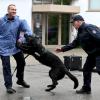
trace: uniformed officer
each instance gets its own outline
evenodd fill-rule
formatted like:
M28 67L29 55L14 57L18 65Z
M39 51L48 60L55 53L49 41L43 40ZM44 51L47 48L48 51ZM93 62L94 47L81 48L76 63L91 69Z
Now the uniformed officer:
M60 48L57 48L56 50L57 54L59 52L64 52L72 49L75 48L80 45L82 48L87 54L88 55L85 63L83 67L83 85L81 89L80 90L76 90L76 93L82 93L80 94L84 93L89 94L91 93L91 74L93 73L91 73L94 67L96 66L98 72L100 75L100 30L97 26L90 24L86 24L83 17L79 15L75 15L72 19L71 22L77 31L78 32L76 38L71 42L73 43L70 43Z

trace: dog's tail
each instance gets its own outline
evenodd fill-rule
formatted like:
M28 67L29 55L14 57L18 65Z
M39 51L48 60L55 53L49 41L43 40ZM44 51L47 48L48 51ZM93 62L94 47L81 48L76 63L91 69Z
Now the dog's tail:
M65 73L73 82L74 80L74 89L76 89L78 87L79 83L77 78L73 75L65 68L64 69Z

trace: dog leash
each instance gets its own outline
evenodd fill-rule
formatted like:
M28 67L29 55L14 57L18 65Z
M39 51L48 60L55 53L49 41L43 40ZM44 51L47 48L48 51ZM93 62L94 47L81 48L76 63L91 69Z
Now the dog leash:
M15 67L14 71L13 71L12 76L12 78L14 74L17 69L17 67ZM28 54L23 58L25 59L30 55Z

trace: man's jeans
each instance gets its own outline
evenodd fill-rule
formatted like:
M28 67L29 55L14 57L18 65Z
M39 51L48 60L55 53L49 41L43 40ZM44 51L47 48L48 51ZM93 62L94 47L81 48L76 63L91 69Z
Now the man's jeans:
M12 87L12 78L11 69L10 60L10 56L1 56L2 64L3 68L3 72L5 84L6 89L7 88ZM19 81L23 81L24 76L24 72L25 62L24 56L22 52L18 52L17 54L13 55L14 59L16 60L17 66L17 72L16 77L17 77Z
M10 61L10 57L8 56L1 56L2 63L3 69L3 74L6 88L12 87L12 81L11 70Z

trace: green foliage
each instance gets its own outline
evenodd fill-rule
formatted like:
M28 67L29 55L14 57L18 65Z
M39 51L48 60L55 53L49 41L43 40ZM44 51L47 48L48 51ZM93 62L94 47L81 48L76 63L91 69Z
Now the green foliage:
M70 3L73 1L71 0L54 0L54 3L57 4L70 5Z
M71 0L63 0L63 4L66 5L71 5L69 4L73 1Z

